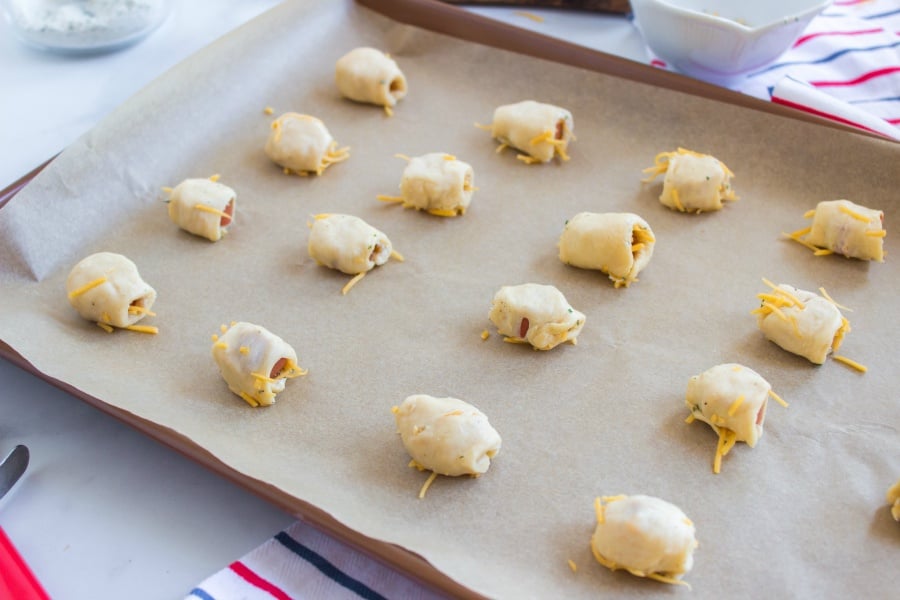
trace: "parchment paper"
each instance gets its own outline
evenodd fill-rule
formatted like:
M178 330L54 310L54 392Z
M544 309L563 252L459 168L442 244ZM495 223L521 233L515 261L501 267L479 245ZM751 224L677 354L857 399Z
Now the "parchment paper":
M347 2L287 2L188 60L132 99L55 161L0 213L0 337L41 371L99 399L188 437L229 466L322 509L356 531L409 548L470 589L492 597L664 597L682 590L602 568L589 554L595 495L653 494L677 504L695 521L700 544L689 580L697 597L889 597L900 582L896 564L900 527L890 519L883 494L900 475L897 398L898 282L898 145L473 45L401 25ZM394 427L390 406L417 392L460 397L483 409L504 439L490 472L480 478L439 478L422 501L416 495L427 474L411 469ZM836 300L854 309L842 353L870 366L865 375L832 361L818 367L765 341L751 315L764 277L813 290L824 285ZM741 443L724 459L720 475L710 472L717 437L704 423L685 424L684 392L689 377L726 360L740 362L760 372L791 407L770 406L765 435L754 450ZM65 299L64 278L78 259L100 249L125 253L157 291L158 337L120 331L110 335L80 319ZM262 324L294 345L310 375L292 381L270 409L252 409L227 390L210 357L210 335L232 319ZM658 240L653 260L630 289L615 289L603 274L566 267L556 257L556 243L566 219L583 210L637 212L649 222ZM543 352L481 336L493 293L502 285L530 282L555 284L588 319L578 343ZM779 234L805 226L802 214L820 200L845 198L886 211L888 262L873 264L836 257L818 258ZM317 266L306 253L308 216L322 212L353 213L386 232L407 260L378 267L342 298L345 275ZM687 216L658 203L659 185L639 182L657 152L681 146L713 154L733 169L739 200L717 213ZM559 104L573 111L576 136L569 162L526 167L472 123L489 123L495 106L528 98ZM465 217L444 219L377 202L376 194L395 194L404 163L393 154L452 153L474 165L478 190ZM316 177L285 176L261 152L271 119L263 107L311 113L324 121L340 144L351 146L351 158ZM182 232L168 220L160 187L215 173L238 192L236 222L226 239L215 244ZM345 51L364 44L390 51L408 77L410 92L389 119L379 108L341 100L333 83L333 64Z

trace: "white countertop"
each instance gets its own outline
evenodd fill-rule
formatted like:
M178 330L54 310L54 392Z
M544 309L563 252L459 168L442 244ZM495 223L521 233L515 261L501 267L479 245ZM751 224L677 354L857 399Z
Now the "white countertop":
M293 517L66 393L0 359L0 455L4 456L19 442L29 446L32 461L24 477L0 503L0 523L51 596L70 599L127 598L181 598L203 579L246 553L294 521ZM70 144L135 92L182 59L278 2L271 0L198 0L177 3L171 17L145 41L117 53L84 57L57 56L26 48L0 26L0 65L5 91L0 97L0 142L4 154L0 166L0 190ZM478 8L477 12L569 41L638 60L645 60L644 48L634 27L624 17L528 9L545 20L537 22L510 8Z

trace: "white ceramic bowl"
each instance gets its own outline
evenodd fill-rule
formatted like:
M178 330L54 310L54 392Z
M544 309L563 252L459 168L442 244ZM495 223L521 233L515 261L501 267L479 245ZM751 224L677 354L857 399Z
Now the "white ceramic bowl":
M830 0L630 0L635 20L647 44L653 52L675 69L690 76L721 84L731 83L748 73L773 61L791 46L814 17L831 4Z

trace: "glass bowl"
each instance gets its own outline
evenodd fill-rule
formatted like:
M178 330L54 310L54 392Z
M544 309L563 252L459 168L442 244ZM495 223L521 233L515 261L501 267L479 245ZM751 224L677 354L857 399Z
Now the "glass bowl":
M43 50L67 54L87 54L113 51L137 42L142 39L164 22L171 10L170 0L0 0L0 5L9 26L18 38L26 44Z

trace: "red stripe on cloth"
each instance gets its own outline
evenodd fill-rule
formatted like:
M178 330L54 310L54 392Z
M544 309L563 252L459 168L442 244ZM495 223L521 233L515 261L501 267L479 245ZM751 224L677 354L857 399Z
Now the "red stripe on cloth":
M887 137L886 135L876 130L840 116L829 113L812 108L806 105L799 104L776 96L772 96L772 102L779 104L834 121L843 124L873 133L882 137Z
M291 600L291 597L278 587L260 576L250 569L240 561L234 561L229 567L233 572L258 589L268 592L275 598L282 600Z
M884 28L874 28L870 29L849 31L828 31L813 33L801 37L794 43L793 47L795 48L812 39L823 36L852 36L884 32Z
M852 80L840 81L811 81L810 84L816 87L833 87L852 86L875 78L894 73L900 72L900 66L892 66L868 72Z
M889 123L890 123L894 125L900 125L900 118L891 118L889 119L884 119Z
M665 68L667 66L665 62L659 59L654 59L649 62L653 66Z
M849 6L871 2L873 0L835 0L832 5L839 6Z

